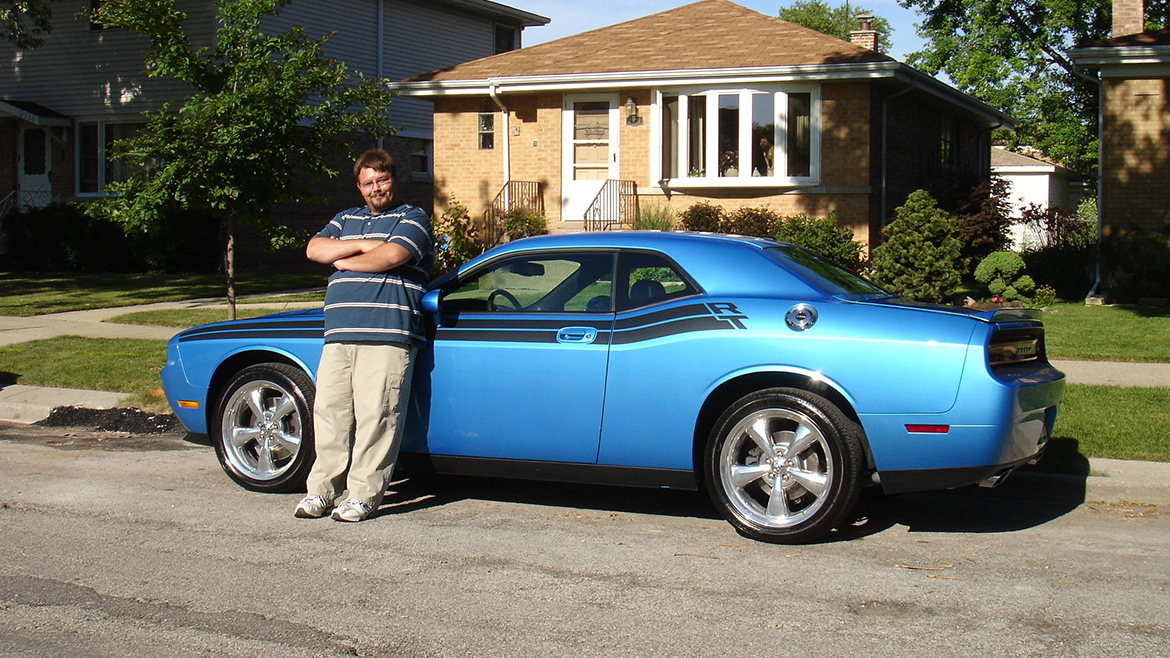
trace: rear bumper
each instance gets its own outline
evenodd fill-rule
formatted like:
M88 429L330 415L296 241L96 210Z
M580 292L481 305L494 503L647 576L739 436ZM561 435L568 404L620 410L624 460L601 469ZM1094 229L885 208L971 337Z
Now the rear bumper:
M1018 373L1000 373L972 382L965 378L956 406L945 414L915 415L861 416L862 424L869 438L878 480L886 493L947 489L983 483L990 478L1004 474L1038 458L1053 430L1057 415L1057 406L1065 386L1064 375L1049 365ZM934 433L912 432L908 425L946 426L947 431Z

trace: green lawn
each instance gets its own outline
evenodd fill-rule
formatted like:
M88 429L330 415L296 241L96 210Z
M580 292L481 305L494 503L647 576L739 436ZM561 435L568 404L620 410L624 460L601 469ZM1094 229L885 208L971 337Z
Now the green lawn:
M1043 321L1046 327L1045 341L1049 358L1059 359L1158 362L1170 362L1170 307L1106 306L1087 306L1082 303L1059 304L1044 314Z
M166 341L139 339L109 339L63 336L0 347L0 385L15 383L30 385L112 391L133 394L130 404L152 411L169 411L169 407L158 392L160 388L159 372L166 360Z
M136 305L164 301L222 297L226 295L225 280L220 274L172 275L158 274L0 273L0 315L27 316L76 310ZM236 282L237 295L321 287L325 282L326 272L241 273Z

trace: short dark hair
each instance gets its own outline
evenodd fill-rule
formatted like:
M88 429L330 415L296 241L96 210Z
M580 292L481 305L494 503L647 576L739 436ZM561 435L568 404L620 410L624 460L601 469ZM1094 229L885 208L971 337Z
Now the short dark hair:
M396 163L393 157L386 150L376 148L364 152L355 162L353 171L356 181L362 169L370 168L376 171L388 173L393 177L396 177L397 171Z

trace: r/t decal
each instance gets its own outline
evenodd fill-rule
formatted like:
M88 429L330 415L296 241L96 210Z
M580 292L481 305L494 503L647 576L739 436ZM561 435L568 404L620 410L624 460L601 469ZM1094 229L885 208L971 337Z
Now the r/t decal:
M742 321L748 319L748 316L740 312L734 303L723 302L715 302L705 304L717 320L727 322L731 324L738 329L747 329Z

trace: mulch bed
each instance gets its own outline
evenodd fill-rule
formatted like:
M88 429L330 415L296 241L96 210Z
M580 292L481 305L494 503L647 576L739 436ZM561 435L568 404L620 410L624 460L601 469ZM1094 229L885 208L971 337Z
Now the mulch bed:
M48 427L83 427L104 432L122 432L130 434L163 434L179 432L184 428L173 414L153 414L134 408L92 409L69 406L53 408L49 416L34 425Z

